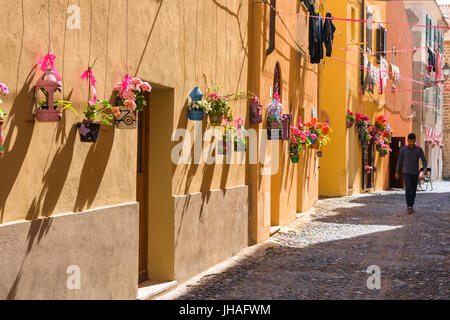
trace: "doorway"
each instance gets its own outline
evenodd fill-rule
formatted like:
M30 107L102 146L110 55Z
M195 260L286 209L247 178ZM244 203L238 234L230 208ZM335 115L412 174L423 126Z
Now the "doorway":
M139 203L139 283L143 282L148 280L148 269L147 265L148 259L148 214L149 210L148 197L148 175L149 137L149 112L148 108L144 108L142 112L139 113L137 120L138 125L137 150L137 160L136 195L137 202ZM146 96L147 106L151 105L148 93Z
M362 184L364 188L364 190L369 190L374 188L374 184L375 180L374 170L366 170L366 166L374 168L374 162L375 148L373 143L369 143L369 144L362 147L362 173L363 171L362 177L363 179Z
M389 174L390 188L403 188L403 174L400 175L400 179L398 181L395 177L396 168L398 160L400 153L400 149L406 144L406 140L405 137L393 137L392 140L391 147L392 151L390 155L389 164Z

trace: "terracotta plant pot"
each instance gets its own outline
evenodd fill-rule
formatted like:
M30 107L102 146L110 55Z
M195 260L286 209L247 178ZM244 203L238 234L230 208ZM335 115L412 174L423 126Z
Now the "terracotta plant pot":
M56 109L57 110L41 109L37 109L35 113L35 117L36 121L41 122L57 122L61 120L63 115L62 110Z
M124 107L120 107L120 116L116 121L116 127L119 129L137 129L136 113L129 110L128 108Z
M240 141L235 140L234 143L234 151L237 152L246 152L247 150L247 145L242 144Z
M354 123L355 122L349 121L347 119L346 124L346 126L348 129L352 127L353 127Z
M204 120L204 111L201 109L190 109L188 112L188 119L194 121L200 121Z
M262 113L261 115L258 111L259 108L260 110L260 105L259 105L256 103L251 103L250 106L250 122L254 124L257 124L262 123L263 118L262 117Z
M222 122L222 117L217 114L213 113L209 113L209 118L211 127L212 126L221 126Z
M97 142L101 124L84 121L85 122L79 123L76 125L78 129L80 136L80 141L83 142L89 143L93 143Z
M315 142L311 144L310 147L312 149L319 149L320 145L319 146L319 142L318 140L314 140L314 141ZM312 142L314 142L312 141L310 141Z
M291 154L290 157L292 163L298 163L299 161L299 155L298 153L296 154Z

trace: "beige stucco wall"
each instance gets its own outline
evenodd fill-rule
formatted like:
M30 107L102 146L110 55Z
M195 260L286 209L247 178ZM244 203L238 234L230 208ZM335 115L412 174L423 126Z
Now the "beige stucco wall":
M119 0L74 1L81 10L81 30L71 30L66 28L67 1L51 0L51 51L57 55L56 65L63 78L65 98L71 100L78 112L87 99L87 85L79 78L90 62L97 61L94 68L99 98L111 98L114 85L125 75L127 60L129 74L150 82L155 90L150 96L150 136L149 217L149 232L157 228L149 248L150 260L166 249L156 269L162 270L154 278L174 279L174 217L173 196L248 185L248 173L245 165L174 165L170 160L170 151L178 142L171 143L170 136L175 128L185 129L193 135L194 122L187 120L186 107L189 92L197 85L204 91L202 75L217 82L228 92L247 90L248 58L248 28L249 2L244 0L220 1L129 1L128 35L126 25L127 2ZM2 12L8 12L9 18L0 20L2 46L0 50L0 81L9 84L11 93L4 101L3 109L10 114L5 130L5 153L0 159L0 166L3 173L0 188L0 202L1 222L8 222L114 205L136 200L136 168L137 132L104 127L97 145L81 144L73 124L78 121L72 113L66 111L62 123L48 124L34 123L32 115L33 85L41 74L35 69L38 58L48 52L47 1L21 2L1 0ZM247 116L247 103L233 103L234 117ZM202 133L208 128L205 120L201 129ZM248 220L247 211L242 210L243 219ZM185 228L196 227L184 224ZM222 234L214 234L219 239Z
M138 227L138 203L129 203L121 205L89 211L79 214L70 214L47 218L42 218L31 221L10 223L0 226L0 299L35 300L47 299L54 300L77 299L81 300L100 299L137 299L138 265L138 235L135 231ZM79 276L80 289L73 289L77 282Z

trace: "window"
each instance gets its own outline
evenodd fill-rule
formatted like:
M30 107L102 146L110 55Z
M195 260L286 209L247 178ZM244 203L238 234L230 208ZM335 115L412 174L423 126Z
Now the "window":
M380 61L382 57L386 58L387 38L387 30L382 26L384 25L380 24L379 25L377 29L376 49L376 57L378 61Z
M392 64L395 65L396 65L396 48L394 45L392 48Z

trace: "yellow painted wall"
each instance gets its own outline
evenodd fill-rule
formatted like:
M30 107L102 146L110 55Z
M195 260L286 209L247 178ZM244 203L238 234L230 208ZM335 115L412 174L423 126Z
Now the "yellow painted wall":
M281 73L281 102L283 106L283 113L292 113L294 125L300 115L306 121L311 120L312 108L317 106L317 66L311 65L307 56L308 44L308 22L305 16L292 16L284 15L276 18L276 35L274 52L267 56L266 53L269 43L270 6L254 3L252 10L252 58L250 62L251 77L250 82L250 89L259 96L263 105L263 123L251 127L265 130L267 126L267 107L274 97L269 96L273 86L275 65L279 62ZM273 176L261 175L261 169L270 167L259 165L251 165L250 172L252 187L251 242L257 242L265 239L269 236L270 226L285 225L295 220L297 212L301 212L311 208L317 199L317 158L314 151L303 151L300 163L296 165L292 164L289 157L287 142L268 141L268 149L267 154L271 156L273 148L279 148L279 170L274 170ZM306 14L306 11L299 1L283 1L277 3L277 9L281 12L294 12ZM285 22L286 28L280 20Z
M375 87L373 94L366 91L361 102L361 78L359 64L361 66L360 53L351 50L360 50L358 45L361 40L361 23L344 22L334 20L336 27L333 56L344 61L328 58L323 66L321 100L322 108L330 119L330 125L333 131L330 136L333 142L324 148L324 155L320 162L320 175L319 194L327 196L341 196L363 192L362 179L362 149L355 128L347 129L345 119L346 110L349 109L353 112L358 112L368 116L373 124L376 116L384 114L384 107L385 101L384 92L381 96L378 92L379 85ZM361 2L356 1L341 1L330 4L330 11L337 17L345 17L351 19L360 19ZM384 186L385 174L382 160L376 151L375 164L379 171L375 175L375 190L382 190ZM369 1L365 3L373 8L374 21L385 21L385 5L377 1ZM380 67L375 58L376 25L372 32L373 54L368 55L369 60L378 68ZM346 48L350 50L343 50L339 48Z

